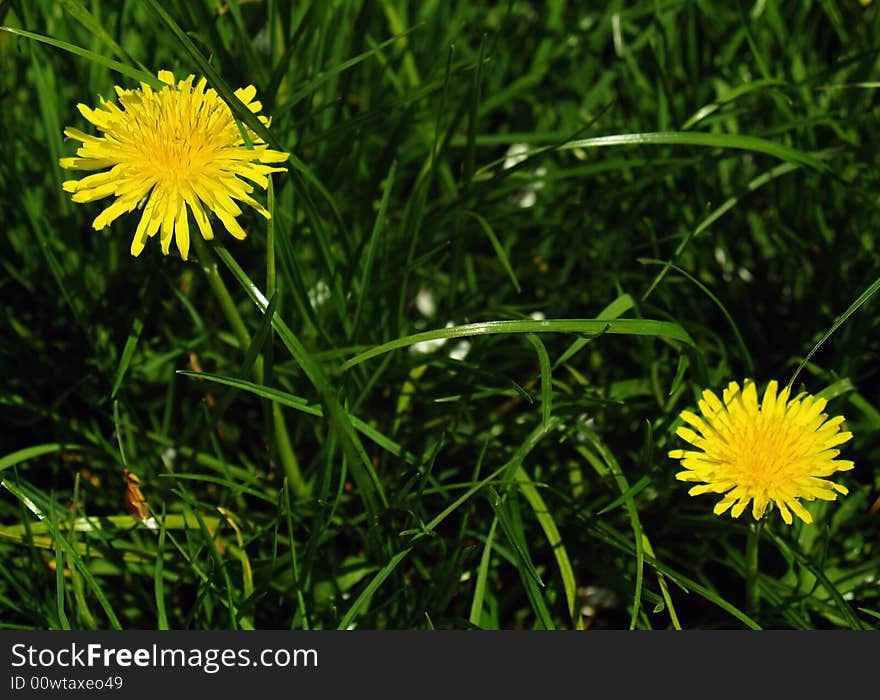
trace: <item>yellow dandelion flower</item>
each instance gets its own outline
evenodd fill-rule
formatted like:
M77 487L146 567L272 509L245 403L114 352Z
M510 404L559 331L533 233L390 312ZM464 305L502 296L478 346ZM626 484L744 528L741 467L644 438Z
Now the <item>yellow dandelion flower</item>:
M829 419L823 411L828 400L802 393L789 401L790 390L787 386L779 392L776 380L769 382L760 405L754 381L746 379L742 391L737 382L731 382L722 394L723 403L711 390L705 390L698 404L702 417L688 410L682 411L681 418L694 429L684 426L678 428L675 434L698 449L694 450L675 449L668 453L670 458L680 460L685 470L675 474L678 481L703 482L689 490L691 496L706 493L725 494L713 510L718 516L730 509L733 517L739 517L751 501L754 520L760 519L771 501L776 504L786 524L792 524L792 512L806 523L812 522L812 517L798 499L835 501L837 494L848 494L847 488L825 479L835 472L853 469L854 462L836 459L840 452L836 447L851 439L852 433L840 430L845 418L839 416Z
M176 82L172 72L164 70L157 72L163 87L157 92L144 82L135 91L115 87L121 107L102 98L100 107L92 109L81 103L76 107L104 136L93 136L71 127L64 128L64 135L82 142L75 157L60 158L60 165L66 169L100 171L78 180L64 181L63 186L75 202L88 202L111 196L117 198L93 220L94 229L101 230L122 214L144 206L131 246L132 256L140 255L147 239L159 232L162 252L167 255L173 237L183 259L187 258L189 243L188 207L204 239L213 239L213 230L207 214L212 211L231 235L242 240L246 234L235 218L242 213L235 200L248 204L269 220L270 212L250 196L254 189L245 179L266 190L269 174L287 169L266 164L287 161L288 154L271 149L250 130L246 130L254 148L248 148L228 106L213 89L207 89L204 77L194 84L195 76ZM256 90L252 85L235 91L236 96L256 115L263 107L255 98ZM266 116L258 116L266 127L271 122Z

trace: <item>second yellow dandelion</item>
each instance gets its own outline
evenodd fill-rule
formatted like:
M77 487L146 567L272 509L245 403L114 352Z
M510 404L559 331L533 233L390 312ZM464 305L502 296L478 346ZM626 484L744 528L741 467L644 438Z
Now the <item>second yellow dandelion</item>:
M779 391L777 381L770 381L760 404L754 382L747 379L741 391L738 382L731 382L723 392L721 401L711 390L705 390L698 404L702 416L686 410L681 413L681 419L692 427L680 426L675 434L698 449L669 451L669 457L680 460L684 470L676 474L677 479L689 482L703 482L690 489L689 494L717 493L724 495L713 510L718 516L730 509L732 517L739 517L751 502L753 519L760 520L771 501L778 507L784 521L791 525L793 513L806 523L812 522L812 517L800 501L819 499L831 501L848 492L846 487L825 479L836 472L853 469L854 462L836 459L840 452L837 447L853 438L851 433L841 429L844 419L841 415L830 419L823 413L828 401L803 393L790 400L790 389L786 387Z

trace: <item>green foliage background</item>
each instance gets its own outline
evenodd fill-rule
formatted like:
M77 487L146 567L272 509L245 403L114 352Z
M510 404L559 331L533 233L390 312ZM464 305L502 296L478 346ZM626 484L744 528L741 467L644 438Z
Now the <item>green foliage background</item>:
M0 2L0 86L2 139L0 269L0 623L9 628L822 628L875 628L878 616L877 516L870 511L880 486L876 248L879 8L841 0L791 3L639 0L598 3L419 1L12 1ZM92 130L75 109L165 69L205 76L221 94L252 83L272 120L270 137L293 156L288 174L275 176L273 228L251 210L240 219L250 235L240 244L224 233L189 261L162 256L154 238L137 260L127 253L138 216L123 216L102 232L90 227L102 204L75 205L62 190L58 157L74 154L63 126ZM796 375L795 388L825 395L856 436L843 450L857 468L839 478L852 492L838 502L808 504L816 523L786 527L773 512L761 532L757 608L745 600L747 520L713 516L711 496L690 498L669 457L678 416L704 389L747 377L784 384ZM125 512L123 468L136 473L159 526L153 531Z

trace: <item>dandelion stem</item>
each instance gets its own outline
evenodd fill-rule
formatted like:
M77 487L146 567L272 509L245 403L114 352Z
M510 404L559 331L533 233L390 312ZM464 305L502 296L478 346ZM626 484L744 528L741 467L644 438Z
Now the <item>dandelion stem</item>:
M200 266L204 273L209 285L230 325L231 329L239 343L242 353L246 352L251 340L250 335L236 306L227 288L220 275L217 262L200 235L192 235L191 239L199 260ZM262 365L261 358L257 358L254 368L258 383L262 383Z
M201 267L214 294L241 348L242 353L246 353L251 342L250 335L226 285L221 277L215 257L198 234L191 237ZM294 495L298 497L308 496L308 485L303 478L278 404L273 402L272 419L275 432L278 455ZM256 382L262 385L264 378L264 366L262 354L254 360L254 373Z
M758 554L762 523L760 521L751 524L747 538L745 555L746 577L746 610L751 615L757 614L758 610L760 597L758 587L758 579L759 559Z
M308 483L303 479L284 418L280 404L272 402L272 418L277 454L286 474L294 499L305 498L311 494ZM268 177L267 204L272 216L267 222L266 263L266 286L267 298L272 299L277 292L276 279L274 222L275 204L274 188L271 177ZM271 335L266 342L266 356L265 371L267 375L271 374L272 362Z

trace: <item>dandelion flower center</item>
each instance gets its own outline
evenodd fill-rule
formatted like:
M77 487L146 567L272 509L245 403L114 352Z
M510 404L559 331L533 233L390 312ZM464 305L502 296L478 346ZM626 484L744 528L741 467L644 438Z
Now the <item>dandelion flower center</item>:
M689 425L678 428L675 434L698 449L669 451L669 457L680 460L684 470L675 475L678 480L700 483L690 489L689 494L716 493L725 494L713 510L718 516L730 509L732 517L739 517L751 502L753 518L760 519L771 502L777 505L785 523L792 524L792 512L809 524L813 519L799 500L835 500L838 494L847 494L846 488L825 478L836 472L853 469L854 462L836 459L840 452L835 448L851 439L852 433L840 430L844 420L841 415L830 419L823 411L828 401L803 393L791 400L788 386L778 393L778 382L770 381L759 405L755 384L747 379L741 392L737 382L731 382L724 391L721 400L710 390L706 390L698 403L701 415L686 410L681 413L682 420Z
M68 126L64 135L82 142L75 157L59 159L63 168L102 172L62 183L64 190L73 193L72 201L87 202L115 195L115 201L95 218L92 226L99 231L121 215L143 205L143 212L131 245L131 255L139 256L148 238L159 233L162 251L168 255L172 237L185 260L189 249L189 212L206 241L214 237L208 214L213 212L231 235L242 240L246 234L235 218L242 213L235 200L246 203L268 219L271 213L251 196L254 184L266 190L270 173L286 170L266 164L287 161L288 154L271 149L250 130L246 130L251 147L245 142L228 106L202 77L194 86L194 75L176 83L171 71L158 71L163 87L158 91L143 83L136 91L115 87L120 106L102 99L96 110L79 103L78 110L105 135L98 138ZM252 85L235 91L236 96L255 114L263 108ZM257 117L266 127L270 122L266 116Z

